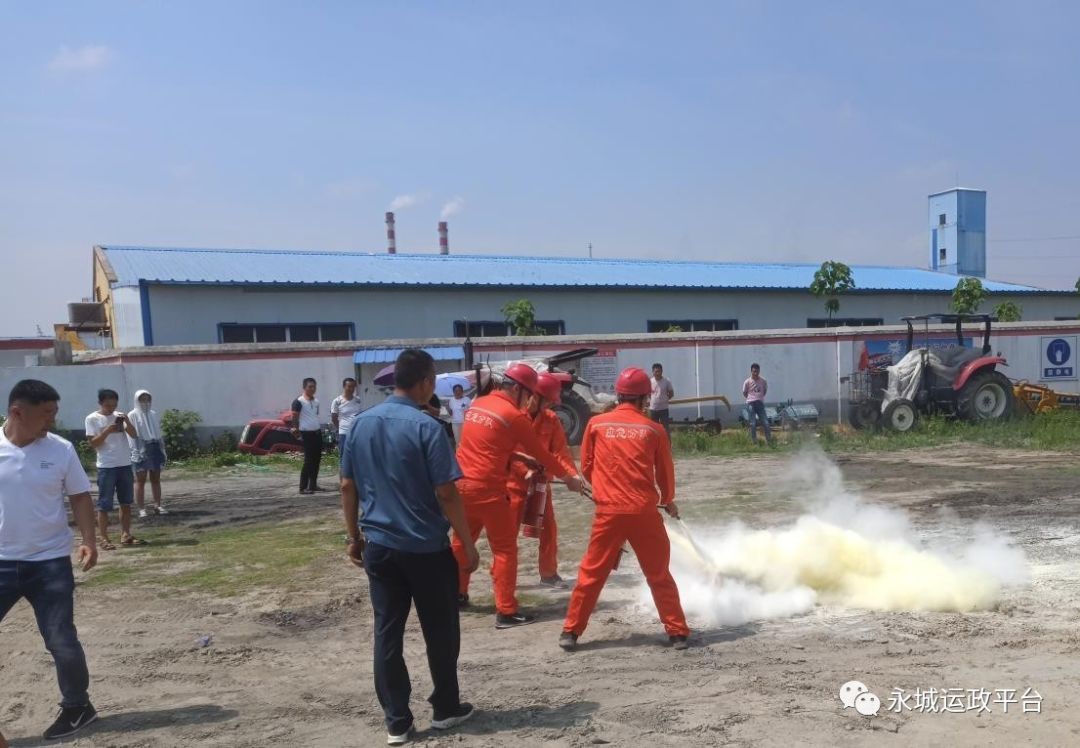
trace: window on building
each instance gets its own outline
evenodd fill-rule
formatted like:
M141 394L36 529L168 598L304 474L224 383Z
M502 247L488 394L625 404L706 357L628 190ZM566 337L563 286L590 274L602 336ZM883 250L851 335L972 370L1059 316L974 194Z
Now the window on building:
M943 213L944 214L939 214L939 226L943 227L947 225L947 215Z
M223 343L249 343L254 342L254 330L252 325L220 325L220 341Z
M678 327L678 331L689 332L738 330L738 319L685 319L683 320L647 320L647 332L651 333L673 331Z
M841 318L835 317L830 320L827 318L807 318L807 327L812 328L817 328L847 326L851 327L870 326L879 326L883 324L883 318Z
M289 325L289 342L319 342L319 325Z
M509 334L509 327L505 322L487 321L472 321L456 320L454 323L454 337L490 337L505 336Z
M1054 319L1056 321L1077 321L1079 317L1075 316L1055 316Z
M939 249L939 260L944 262L947 258L947 249L943 247Z
M454 327L454 337L500 337L514 334L512 328L504 321L473 321L455 320ZM536 320L534 324L547 335L560 335L565 334L565 322L561 320Z
M322 341L350 340L354 339L354 329L351 323L338 323L322 324L306 323L284 324L255 324L219 323L219 339L221 343L317 342Z
M320 325L320 333L322 341L347 341L354 340L352 324L332 324Z
M269 343L288 342L287 333L288 328L284 325L258 325L254 327L256 343Z
M535 322L535 326L544 331L544 334L549 335L561 335L565 334L565 323L561 320L539 320Z

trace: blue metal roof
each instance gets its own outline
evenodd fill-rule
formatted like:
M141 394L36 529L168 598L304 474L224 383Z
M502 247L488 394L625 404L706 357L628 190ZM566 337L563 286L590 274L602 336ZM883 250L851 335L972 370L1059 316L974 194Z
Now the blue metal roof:
M416 286L686 289L807 289L819 265L791 263L750 263L514 256L360 253L102 246L103 251L117 278L117 286L136 286L141 282L164 284L255 285ZM959 277L954 275L913 267L856 265L851 268L858 291L899 291L936 292L953 291ZM1035 287L986 280L982 283L989 292L1052 293Z
M393 363L405 348L363 348L354 352L354 364ZM432 346L423 348L436 360L460 360L465 358L464 348L460 346Z

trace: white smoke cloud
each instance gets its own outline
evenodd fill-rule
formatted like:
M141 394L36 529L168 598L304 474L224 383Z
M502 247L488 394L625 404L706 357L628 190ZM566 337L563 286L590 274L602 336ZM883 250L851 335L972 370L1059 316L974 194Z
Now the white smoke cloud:
M456 196L444 205L440 213L440 220L446 220L451 216L459 212L464 208L465 202L464 197Z
M397 195L390 203L388 210L393 211L397 211L412 207L419 203L421 199L420 196L411 194Z
M839 468L818 452L798 456L788 465L780 490L807 510L787 527L753 530L738 522L719 527L694 528L697 549L675 524L668 527L673 542L672 570L678 582L684 606L690 618L711 625L737 625L748 621L789 616L811 610L816 603L878 611L969 611L993 608L1006 588L1027 583L1030 574L1024 553L1005 537L985 526L963 526L958 519L939 514L936 525L917 532L904 512L896 508L862 503L861 497L845 488Z
M110 60L112 53L108 46L100 45L88 45L73 49L66 46L60 47L58 52L49 63L48 68L54 72L83 72L96 70L104 66Z

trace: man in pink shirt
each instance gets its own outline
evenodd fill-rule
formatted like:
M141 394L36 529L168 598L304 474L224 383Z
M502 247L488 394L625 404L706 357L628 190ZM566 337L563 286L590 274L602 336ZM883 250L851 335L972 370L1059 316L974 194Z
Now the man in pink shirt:
M766 380L760 376L760 366L756 363L752 363L750 371L750 377L744 381L742 389L749 411L748 421L751 440L756 445L758 444L757 431L757 420L761 421L767 443L771 446L774 444L764 402L768 386Z

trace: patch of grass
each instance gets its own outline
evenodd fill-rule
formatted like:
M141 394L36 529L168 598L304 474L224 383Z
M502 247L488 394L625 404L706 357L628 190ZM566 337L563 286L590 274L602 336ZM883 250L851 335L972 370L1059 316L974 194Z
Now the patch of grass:
M921 419L914 430L901 434L885 431L856 431L823 424L815 432L807 430L781 435L777 449L785 452L813 441L827 452L858 452L891 451L965 443L981 444L989 447L1051 451L1070 451L1080 449L1080 412L1060 411L999 421L976 423L938 417ZM732 430L719 435L689 432L674 433L673 446L677 454L689 456L699 455L724 456L761 453L762 449L754 447L745 432L736 433Z
M153 584L227 597L266 587L294 589L304 585L305 576L302 572L319 559L344 550L341 541L342 533L336 524L312 521L224 528L180 535L170 529L144 533L148 546L120 549L105 557L114 561L88 574L85 584L94 588L133 584Z
M760 446L755 446L751 441L747 430L743 428L733 428L720 434L712 434L701 431L675 429L672 433L672 443L674 451L678 454L720 456L729 456L755 454L769 450L759 432ZM777 429L772 432L777 441L777 448L786 448L793 435L782 434Z
M259 456L236 452L197 456L183 460L169 461L168 467L174 470L204 475L214 474L223 470L240 471L298 471L302 461L302 456L283 455L279 454ZM340 468L337 454L323 455L321 466L321 471L325 473L336 474Z

